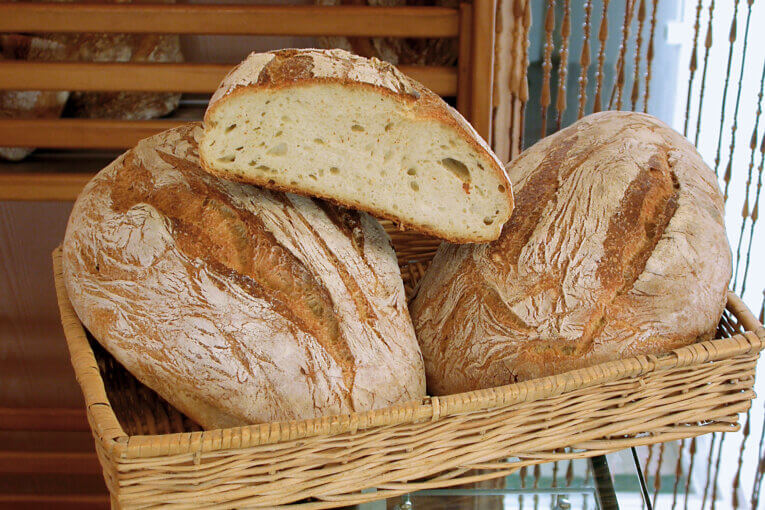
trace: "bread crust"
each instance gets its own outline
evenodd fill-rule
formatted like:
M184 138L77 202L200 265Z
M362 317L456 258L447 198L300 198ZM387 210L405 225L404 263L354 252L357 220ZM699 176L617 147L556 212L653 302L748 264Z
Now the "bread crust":
M498 240L486 245L455 246L443 243L424 278L410 308L424 356L429 390L436 395L502 385L641 354L655 354L712 337L724 307L731 270L731 258L723 221L723 201L714 175L687 140L656 118L641 113L605 112L587 117L531 147L508 166L518 205Z
M86 187L72 210L63 247L64 279L72 304L84 325L111 354L142 382L207 429L260 422L299 419L385 407L424 396L424 374L421 357L406 306L402 279L390 241L380 224L369 216L315 200L220 180L200 170L196 143L202 132L198 124L185 125L144 140L97 175Z
M501 162L469 123L454 109L448 105L438 96L418 82L404 75L392 65L374 58L369 59L357 56L343 50L297 49L287 49L263 53L252 53L226 76L212 97L205 115L205 122L209 123L216 109L226 101L239 95L266 89L306 86L324 83L336 83L352 89L367 89L391 98L405 105L417 117L441 123L456 130L482 158L504 185L510 212L513 207L513 193L507 174ZM270 188L296 193L302 192L295 186L275 186L265 178L235 176L217 173L217 175ZM399 218L364 204L342 203L403 224ZM210 173L216 173L203 151L200 155L202 167ZM449 237L451 242L478 242L487 240L473 237L461 238ZM419 226L405 225L430 235L436 235L433 231ZM331 193L313 195L332 200Z

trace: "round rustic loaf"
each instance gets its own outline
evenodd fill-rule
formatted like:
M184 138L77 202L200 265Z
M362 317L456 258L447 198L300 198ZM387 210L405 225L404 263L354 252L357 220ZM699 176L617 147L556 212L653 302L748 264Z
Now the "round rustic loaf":
M516 208L498 240L489 244L459 246L442 244L410 308L425 361L428 389L436 395L497 386L636 355L659 353L712 337L723 309L732 268L723 219L723 201L714 175L685 137L649 115L625 112L602 112L583 119L525 151L507 167L516 196Z
M200 169L196 142L202 131L198 124L188 124L144 140L98 174L81 192L70 217L63 247L64 282L76 313L95 338L132 374L206 429L260 422L299 419L385 407L425 396L423 362L408 314L400 272L390 241L381 225L369 215L336 207L318 200L261 189L212 177Z

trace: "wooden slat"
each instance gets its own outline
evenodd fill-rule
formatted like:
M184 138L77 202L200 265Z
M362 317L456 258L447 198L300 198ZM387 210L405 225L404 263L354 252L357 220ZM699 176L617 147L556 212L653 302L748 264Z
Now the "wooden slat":
M22 173L0 173L0 200L51 201L74 201L81 190L94 174L76 174L36 173L32 174ZM0 429L4 428L5 418L0 415Z
M212 93L233 65L207 64L114 63L45 62L3 61L0 64L0 89L13 90L71 90L94 91L170 91L196 93Z
M44 495L30 494L0 494L0 509L26 510L27 509L39 509L43 508L53 510L106 510L110 508L110 500L108 494L99 495L83 494L48 494Z
M436 7L299 6L147 4L108 4L0 3L0 32L76 32L211 34L286 35L303 36L335 35L340 36L440 37L458 37L458 10Z
M77 119L15 119L13 120L0 120L0 146L11 146L49 148L73 148L118 149L133 147L138 141L164 130L183 124L183 121L165 120L133 121Z
M84 409L73 409L63 408L59 409L9 408L0 408L0 430L43 431L90 431ZM4 200L3 196L6 192L5 183L0 173L0 199ZM81 180L78 188L72 188L75 196L87 180ZM60 198L66 200L71 198Z
M53 62L32 62L4 61L0 64L0 90L76 90L99 91L172 91L194 93L211 93L216 90L220 82L233 65L208 64L109 63ZM457 91L457 71L454 67L400 66L401 71L419 81L439 95L452 97Z
M472 25L472 13L471 4L467 3L460 3L460 26L461 36L459 42L458 73L457 108L468 121L470 121L471 79L471 68L470 63L472 43L472 37L471 33Z
M496 0L473 0L472 24L471 87L470 120L474 128L487 142L491 131L493 84L493 70Z
M39 473L60 474L100 474L102 470L95 452L32 452L0 451L0 473L33 474Z

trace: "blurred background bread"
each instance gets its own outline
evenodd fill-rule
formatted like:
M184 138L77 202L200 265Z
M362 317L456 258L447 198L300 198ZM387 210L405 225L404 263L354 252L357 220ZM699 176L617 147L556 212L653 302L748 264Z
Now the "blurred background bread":
M70 95L68 91L0 91L0 119L24 119L59 118ZM63 60L69 52L68 47L63 43L49 38L14 34L1 34L0 39L0 60ZM0 159L15 161L22 160L35 149L22 147L0 147Z

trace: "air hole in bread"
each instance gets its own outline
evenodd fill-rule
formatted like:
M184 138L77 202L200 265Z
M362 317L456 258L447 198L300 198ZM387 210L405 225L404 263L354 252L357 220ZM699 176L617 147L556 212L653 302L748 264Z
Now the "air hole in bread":
M355 132L364 132L365 130L366 129L362 126L358 124L355 124L351 126L351 130Z
M235 148L235 151L241 151L244 147L242 146L238 146L240 147Z
M281 142L283 143L280 143L268 150L268 154L270 154L276 156L282 156L287 154L287 149L288 151L287 145L285 142Z
M505 186L504 186L500 184L500 185L497 186L498 191L501 193L505 193L506 191L506 190Z
M309 174L309 178L311 178L313 180L317 180L317 176L314 174Z
M410 184L411 189L415 191L419 191L419 186L417 182L415 181L410 181L409 186Z
M466 165L462 162L453 158L445 158L440 161L442 166L456 176L456 177L464 182L469 183L471 182L471 176L469 171Z
M237 124L231 124L226 128L225 132L228 133L230 132L237 127Z
M233 162L235 159L235 155L228 155L217 159L220 162Z
M334 166L330 168L330 173L334 174L338 174L339 172L339 168Z
M487 225L491 225L494 221L494 218L490 217L484 217L483 219L483 223Z
M314 141L314 143L321 145L325 144L324 143L324 140L320 138L315 138Z
M269 179L268 182L269 185L273 185L275 184L275 180L273 179Z
M259 165L256 169L261 171L268 172L276 172L276 170L271 168L271 167L264 165Z
M390 130L393 126L394 125L393 122L390 122L385 125L384 129L386 132Z
M274 136L277 137L281 136L284 133L282 132L284 131L280 130L276 132Z
M289 122L291 119L287 116L286 115L281 117L282 121L287 122Z
M417 172L415 168L410 168L407 170L407 174L411 176L417 175L416 174Z

